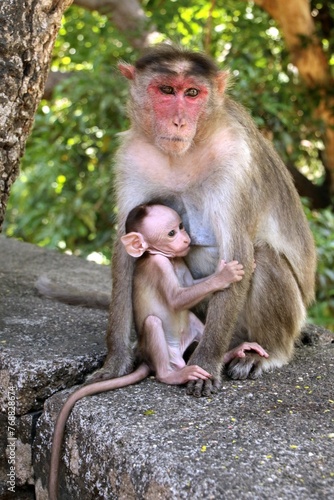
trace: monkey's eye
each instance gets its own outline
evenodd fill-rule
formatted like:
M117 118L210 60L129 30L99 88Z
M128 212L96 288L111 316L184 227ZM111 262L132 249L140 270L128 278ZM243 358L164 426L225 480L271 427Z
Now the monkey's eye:
M190 88L186 90L185 95L191 97L195 97L199 94L199 90L195 88Z
M171 230L168 234L169 237L171 237L175 236L176 233L175 230Z
M182 222L179 224L179 229L182 230L184 229L184 226Z
M170 94L174 94L174 88L170 86L165 85L160 87L160 90L162 93L170 95Z

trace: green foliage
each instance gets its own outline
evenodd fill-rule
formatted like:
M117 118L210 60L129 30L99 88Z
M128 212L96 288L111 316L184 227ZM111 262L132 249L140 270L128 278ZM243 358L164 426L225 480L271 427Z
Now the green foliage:
M110 258L111 237L114 229L114 204L112 192L112 157L117 145L117 133L127 128L124 106L127 89L115 68L121 51L111 51L107 41L115 36L111 28L107 29L105 20L99 16L88 17L88 13L81 9L76 9L64 22L55 49L53 68L73 70L73 75L57 87L52 102L43 101L36 116L33 134L28 142L26 152L22 162L22 173L13 190L7 214L5 230L8 235L44 246L54 247L86 256L94 251L101 251ZM76 40L78 49L71 50ZM92 35L94 30L97 41ZM91 53L94 40L95 48ZM82 51L79 58L78 50Z
M248 108L260 129L274 142L276 148L283 160L299 167L312 180L316 179L320 182L323 178L324 172L317 153L323 146L320 140L321 124L313 119L312 114L319 97L315 90L311 91L305 88L300 82L295 68L292 64L283 39L274 21L263 10L249 2L228 0L222 3L200 0L195 3L190 1L174 2L160 2L160 0L149 0L147 4L160 32L172 34L171 39L189 47L200 48L208 53L230 71L232 86L230 92L236 99Z
M138 56L122 34L118 32L106 18L73 5L66 13L54 50L52 70L72 73L71 77L58 86L51 101L43 101L36 117L34 131L29 141L22 163L22 175L14 185L8 209L5 228L6 234L31 242L86 256L93 252L101 252L109 259L111 242L115 227L114 216L116 209L112 191L113 165L112 160L117 144L117 133L128 127L124 108L128 84L117 74L116 63L120 58L132 62ZM296 165L313 181L320 182L324 175L318 158L321 147L321 127L311 115L319 97L316 92L307 91L300 83L277 26L267 14L251 2L228 0L224 2L177 0L143 0L142 5L160 33L156 40L170 39L191 48L204 50L230 71L232 83L230 93L248 108L264 134L273 139L277 150L284 160ZM317 243L319 256L318 303L311 311L311 319L328 326L334 322L329 317L333 312L333 247L330 243L334 234L333 215L328 211L313 213L307 212ZM325 50L330 54L333 46L333 25L322 24L319 33ZM321 1L311 1L314 10L323 14L327 8L334 20L334 8ZM334 67L333 56L329 63Z
M327 209L320 211L311 211L306 205L305 211L313 233L317 249L318 264L317 271L317 302L309 309L309 320L314 323L319 324L334 331L334 213Z

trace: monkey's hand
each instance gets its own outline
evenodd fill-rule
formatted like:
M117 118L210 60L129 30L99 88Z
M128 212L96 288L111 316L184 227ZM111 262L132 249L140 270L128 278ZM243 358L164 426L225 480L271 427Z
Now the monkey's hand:
M227 288L231 283L236 282L242 280L245 273L242 263L241 265L238 261L233 261L226 263L223 259L219 264L216 273L215 272L216 277L220 279L220 289Z
M258 343L254 342L245 342L227 352L224 356L224 364L228 364L234 359L246 358L246 352L251 351L255 352L261 356L267 358L270 356Z
M211 378L205 379L201 379L189 381L187 385L187 394L196 397L206 396L207 397L217 393L221 385L221 375L222 363L216 363L209 366L205 366L205 370L211 374ZM187 365L194 365L194 364L202 366L207 364L196 361L192 356Z
M85 382L85 386L86 385L100 381L120 377L128 374L133 371L133 357L132 352L129 348L128 350L122 353L117 353L117 355L112 353L108 355L102 367L88 376Z
M166 374L156 374L156 377L160 382L171 385L181 385L185 384L190 381L194 381L200 379L204 380L208 379L212 376L200 367L196 365L188 365L180 369L170 371Z

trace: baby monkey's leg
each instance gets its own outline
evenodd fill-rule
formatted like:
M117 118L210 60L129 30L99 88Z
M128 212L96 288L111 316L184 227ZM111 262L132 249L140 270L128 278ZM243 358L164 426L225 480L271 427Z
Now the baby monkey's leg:
M183 357L183 349L175 347L170 347L167 342L162 322L157 316L149 315L144 322L140 343L140 350L145 361L147 361L155 373L157 379L161 382L174 385L183 384L191 380L206 379L211 375L197 365L186 366Z

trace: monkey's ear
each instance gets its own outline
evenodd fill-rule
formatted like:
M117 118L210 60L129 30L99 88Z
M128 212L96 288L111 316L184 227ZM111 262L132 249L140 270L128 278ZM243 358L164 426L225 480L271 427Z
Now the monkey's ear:
M121 237L121 240L128 254L132 256L137 258L143 255L143 253L148 249L148 245L144 239L143 234L135 232L131 232Z
M135 68L133 65L125 63L118 63L118 68L120 72L121 72L123 76L130 80L133 80L135 76Z
M219 71L217 77L216 75L216 79L217 89L220 94L223 94L227 86L230 75L229 71Z

